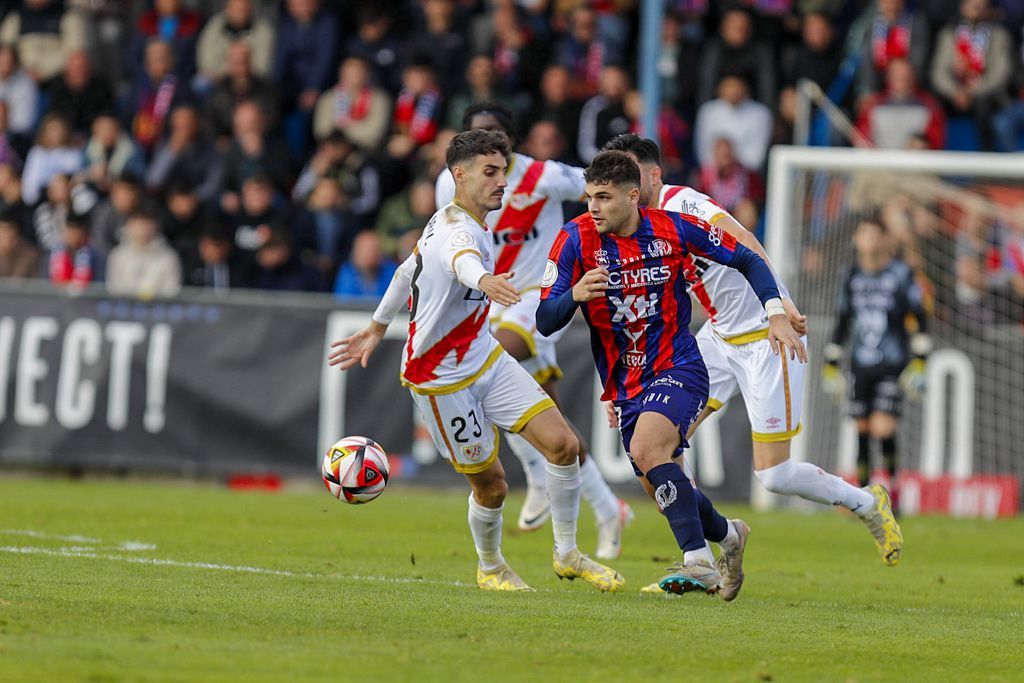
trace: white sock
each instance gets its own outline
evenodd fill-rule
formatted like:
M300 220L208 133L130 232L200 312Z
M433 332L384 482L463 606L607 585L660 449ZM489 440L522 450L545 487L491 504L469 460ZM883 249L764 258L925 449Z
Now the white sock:
M587 458L580 466L581 488L581 496L593 510L596 518L599 523L615 518L619 515L619 506L618 499L604 479L592 456Z
M505 563L500 547L501 539L503 505L497 508L487 508L479 504L471 493L469 497L469 509L468 520L475 547L478 553L480 566L486 570L492 570Z
M840 505L859 514L867 514L874 504L874 499L869 493L851 485L842 479L812 464L803 462L798 463L788 459L782 463L763 470L755 471L755 475L769 491L786 495L797 495L806 499L825 504Z
M728 527L727 535L718 544L721 548L730 549L735 549L739 542L738 534L733 524L732 520L727 520L727 529Z
M572 465L561 466L546 462L545 467L556 553L560 557L564 557L577 547L576 540L577 523L581 491L580 467L577 459Z
M547 461L542 454L528 442L525 438L518 434L506 433L505 437L510 449L520 461L525 475L528 487L533 488L545 489L546 485L545 465Z
M709 547L706 544L704 547L697 550L689 551L684 551L683 556L683 561L687 564L696 561L703 561L712 566L715 564L713 555Z

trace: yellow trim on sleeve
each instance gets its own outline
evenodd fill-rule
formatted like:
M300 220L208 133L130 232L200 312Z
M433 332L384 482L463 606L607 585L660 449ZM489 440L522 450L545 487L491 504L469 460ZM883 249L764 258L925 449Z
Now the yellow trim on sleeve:
M478 250L472 249L463 249L455 254L452 258L451 263L451 267L454 272L455 268L455 261L461 256L468 253L476 254L482 261L482 256Z
M762 340L767 339L769 331L767 327L763 329L727 337L717 333L722 340L730 344L739 346Z
M793 438L802 431L802 425L798 424L796 428L786 432L780 433L766 433L752 432L752 440L763 443L771 443L787 441Z
M528 347L531 357L535 357L538 355L535 341L532 333L516 323L508 321L500 321L496 327L497 330L506 329L521 337Z
M494 448L490 456L482 463L477 463L465 465L454 461L454 459L450 461L454 470L459 473L466 474L478 474L488 469L498 458L500 446L500 440L497 427L492 426L494 433Z
M533 373L533 377L538 384L543 385L552 379L556 380L561 379L564 375L561 369L556 366L548 366Z
M707 402L707 406L710 410L715 411L719 410L724 404L724 403L714 398L708 398Z
M519 433L527 425L529 421L542 412L550 408L554 408L557 406L550 397L546 397L530 408L516 421L508 431L511 433Z
M469 377L455 384L438 387L420 387L407 381L404 376L400 376L402 385L408 388L415 393L423 395L441 395L453 393L469 386L482 376L497 360L504 353L504 349L499 345L489 356L479 370Z
M711 225L714 225L720 220L724 218L731 218L731 215L724 211L720 211L712 216L712 218L707 222Z

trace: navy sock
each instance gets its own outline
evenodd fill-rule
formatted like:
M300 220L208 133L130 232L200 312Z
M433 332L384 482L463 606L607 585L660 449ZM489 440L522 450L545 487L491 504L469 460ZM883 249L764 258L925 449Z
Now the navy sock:
M870 462L870 445L871 439L869 433L864 432L858 434L858 452L857 456L858 478L861 487L867 486L869 482L871 473Z
M891 436L880 440L884 466L888 473L891 479L895 478L896 470L896 459L897 455L896 440L895 436Z
M678 464L671 462L654 467L645 475L655 489L655 499L667 519L679 546L684 551L699 550L705 546L704 535L694 489Z
M705 539L715 543L719 543L724 540L728 533L728 520L718 512L711 501L699 489L695 491L696 500Z

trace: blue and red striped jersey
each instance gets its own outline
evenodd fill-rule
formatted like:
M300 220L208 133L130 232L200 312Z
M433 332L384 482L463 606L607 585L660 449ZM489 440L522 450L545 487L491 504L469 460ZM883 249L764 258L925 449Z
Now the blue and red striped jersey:
M687 290L688 253L729 266L738 252L748 251L720 228L706 224L700 225L681 214L642 208L640 225L636 232L627 237L599 233L589 212L564 225L550 252L541 295L542 299L558 297L572 288L586 272L599 267L605 267L611 275L606 295L582 304L583 312L591 330L592 353L604 387L602 399L616 401L635 397L662 371L702 360L696 342L688 327L691 316L691 305Z

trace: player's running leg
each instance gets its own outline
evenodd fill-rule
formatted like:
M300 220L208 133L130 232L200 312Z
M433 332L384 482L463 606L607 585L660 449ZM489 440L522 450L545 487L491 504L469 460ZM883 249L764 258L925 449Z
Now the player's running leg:
M521 431L522 435L546 457L546 481L551 510L551 518L555 541L553 567L558 577L571 579L582 578L596 588L603 591L616 591L622 588L625 582L619 573L596 562L580 552L576 543L576 532L581 489L579 458L579 443L561 414L553 406L530 418Z
M503 591L533 591L507 564L501 552L502 511L508 489L503 468L499 460L495 459L487 469L479 473L466 475L472 490L469 499L468 521L479 560L477 571L477 582L480 589Z

